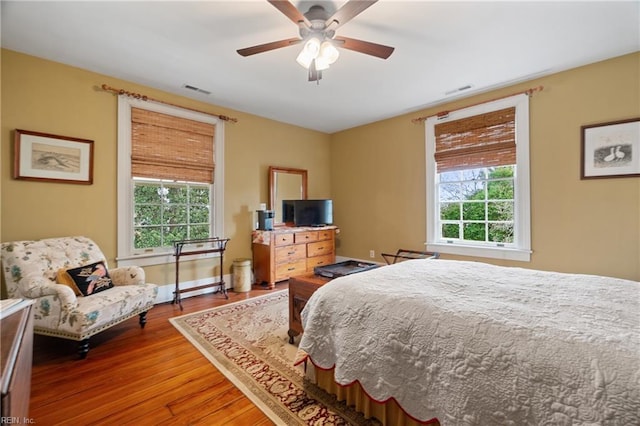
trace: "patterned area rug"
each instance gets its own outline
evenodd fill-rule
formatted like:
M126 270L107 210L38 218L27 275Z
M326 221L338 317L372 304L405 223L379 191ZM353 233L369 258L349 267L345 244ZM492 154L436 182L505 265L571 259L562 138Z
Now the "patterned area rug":
M306 380L304 376L303 366L293 367L293 361L298 347L288 343L288 289L264 296L170 319L171 323L217 368L273 421L279 425L380 425L376 420L366 420L363 416Z

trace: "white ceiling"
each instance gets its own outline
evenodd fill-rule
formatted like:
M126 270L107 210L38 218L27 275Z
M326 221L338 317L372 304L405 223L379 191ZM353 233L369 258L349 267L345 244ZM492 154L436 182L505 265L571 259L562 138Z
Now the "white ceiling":
M328 133L423 109L450 99L475 93L640 50L640 1L541 2L501 1L415 1L381 0L338 29L339 35L396 47L387 61L345 49L330 70L325 71L319 85L307 81L307 72L294 61L302 45L288 47L248 57L237 55L236 49L297 36L297 26L265 0L240 1L70 1L1 1L1 47L63 63L189 97L205 102ZM345 1L292 1L304 13L311 4L322 4L335 11ZM210 96L184 89L186 84L210 91ZM460 93L446 94L468 84L473 88Z

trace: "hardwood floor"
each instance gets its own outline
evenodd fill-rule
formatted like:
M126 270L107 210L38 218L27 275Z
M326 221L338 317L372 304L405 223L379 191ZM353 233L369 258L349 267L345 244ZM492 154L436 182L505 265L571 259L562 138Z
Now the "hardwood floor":
M159 304L149 311L145 329L140 329L136 316L91 338L89 354L85 360L79 360L76 351L78 342L44 336L35 335L30 410L31 422L43 426L56 425L197 425L272 425L273 423L170 324L168 318L190 313L268 293L270 290L252 290L246 293L229 292L228 302L221 294L209 294L183 299L184 312L171 303ZM288 288L286 281L277 285L275 291Z

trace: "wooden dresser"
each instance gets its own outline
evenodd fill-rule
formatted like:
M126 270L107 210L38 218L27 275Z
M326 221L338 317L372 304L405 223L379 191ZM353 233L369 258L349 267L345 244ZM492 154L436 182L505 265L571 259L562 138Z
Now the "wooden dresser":
M296 276L313 272L314 267L335 263L335 236L338 231L336 226L326 226L322 227L284 227L269 231L254 231L252 247L253 253L253 266L256 285L267 285L270 289L275 287L275 283Z

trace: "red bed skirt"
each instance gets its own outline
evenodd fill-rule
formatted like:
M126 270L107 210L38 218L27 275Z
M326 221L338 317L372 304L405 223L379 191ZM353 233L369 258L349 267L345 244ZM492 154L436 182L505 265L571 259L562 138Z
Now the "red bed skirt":
M340 385L335 382L333 369L326 370L319 368L308 362L305 368L314 368L313 374L306 375L319 387L329 393L336 396L337 400L344 401L349 405L354 407L357 411L362 413L367 418L374 417L379 420L386 426L415 426L422 425L439 426L440 424L436 418L425 421L415 419L407 414L394 399L383 402L379 402L369 397L357 381L349 385Z

